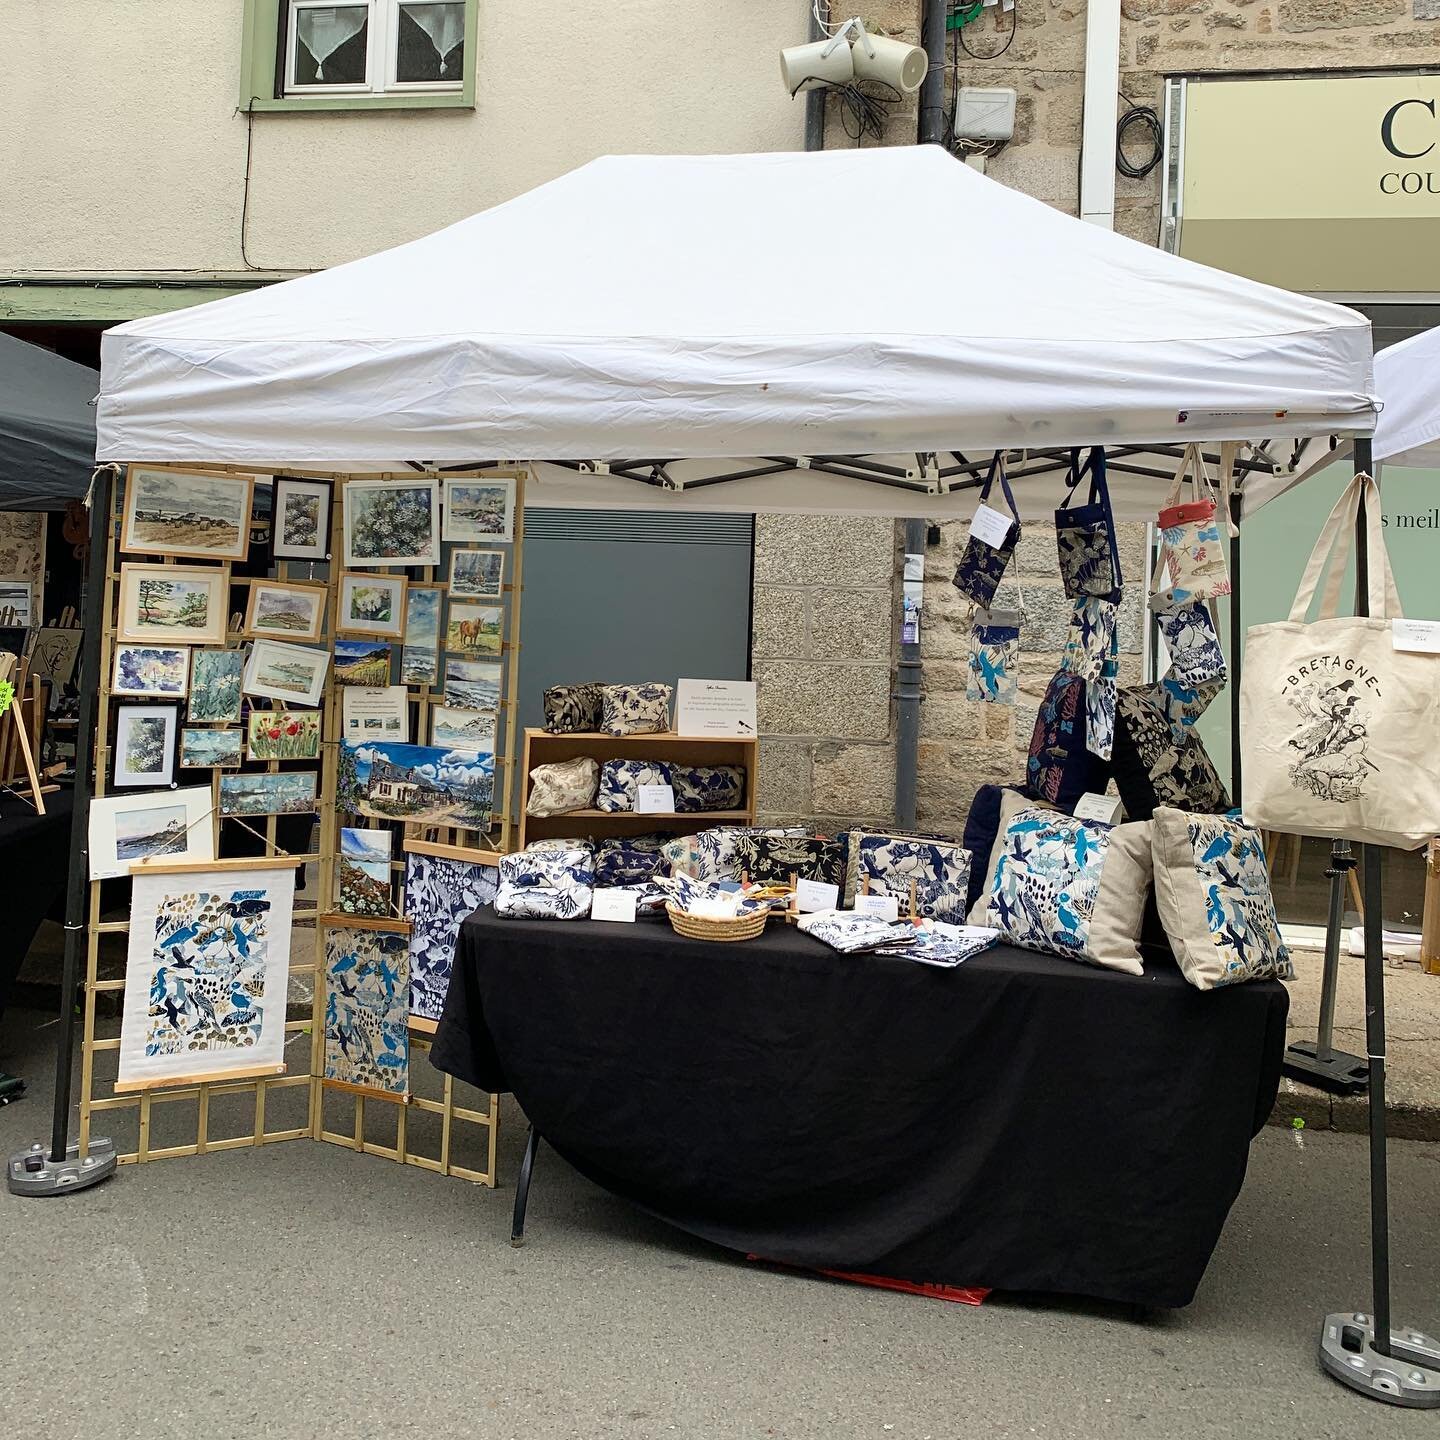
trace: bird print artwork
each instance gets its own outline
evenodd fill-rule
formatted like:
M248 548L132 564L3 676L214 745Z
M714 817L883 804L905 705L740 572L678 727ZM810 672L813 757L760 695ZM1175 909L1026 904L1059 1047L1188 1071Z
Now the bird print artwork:
M1224 973L1213 983L1223 985L1264 978L1292 979L1293 966L1281 936L1273 902L1267 864L1259 833L1238 821L1219 816L1193 814L1188 817L1188 831L1196 878L1204 899L1205 924Z
M336 927L326 932L324 1065L326 1079L365 1090L404 1095L408 1092L408 1031L410 986L409 935L405 927L389 930Z

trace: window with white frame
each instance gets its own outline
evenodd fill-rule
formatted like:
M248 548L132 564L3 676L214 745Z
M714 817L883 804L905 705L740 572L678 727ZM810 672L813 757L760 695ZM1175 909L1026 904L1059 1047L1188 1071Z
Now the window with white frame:
M290 0L283 13L284 74L286 95L373 94L458 91L462 88L464 67L465 0L351 0L347 3L320 3L316 0Z

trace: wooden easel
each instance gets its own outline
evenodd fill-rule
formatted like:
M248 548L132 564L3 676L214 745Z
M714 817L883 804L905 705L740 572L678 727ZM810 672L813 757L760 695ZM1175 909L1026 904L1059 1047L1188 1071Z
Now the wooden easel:
M16 772L12 749L18 749L30 786L30 801L41 816L46 813L43 797L44 793L57 791L59 786L42 787L36 767L31 741L30 726L41 712L39 683L34 686L35 695L26 698L29 689L28 662L16 660L14 654L0 654L0 680L7 680L16 673L14 698L0 721L0 775L8 784ZM24 708L28 702L31 708L31 718L27 719Z

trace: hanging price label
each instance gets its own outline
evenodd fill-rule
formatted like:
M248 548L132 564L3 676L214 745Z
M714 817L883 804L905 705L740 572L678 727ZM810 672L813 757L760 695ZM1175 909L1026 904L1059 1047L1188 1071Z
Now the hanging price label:
M1009 535L1013 520L1011 516L982 503L977 509L970 528L970 536L979 539L993 548L1001 548Z

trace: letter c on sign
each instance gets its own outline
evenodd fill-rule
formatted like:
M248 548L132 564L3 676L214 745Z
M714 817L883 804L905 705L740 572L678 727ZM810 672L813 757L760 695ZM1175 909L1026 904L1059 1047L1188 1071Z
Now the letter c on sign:
M1399 149L1395 142L1393 131L1396 118L1406 106L1417 105L1427 110L1433 119L1436 115L1436 101L1416 98L1409 98L1396 103L1386 113L1382 121L1380 132L1383 144L1389 152L1399 158L1422 158L1435 148L1435 141L1419 152L1409 152Z
M1380 184L1380 188L1383 194L1394 194L1399 193L1399 185L1400 177L1398 172L1388 172L1381 177ZM1393 187L1387 186L1387 181L1393 180L1397 183Z

